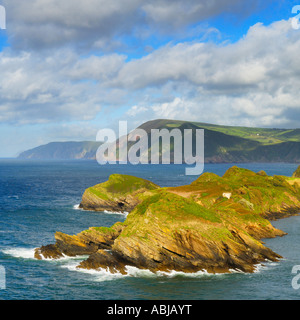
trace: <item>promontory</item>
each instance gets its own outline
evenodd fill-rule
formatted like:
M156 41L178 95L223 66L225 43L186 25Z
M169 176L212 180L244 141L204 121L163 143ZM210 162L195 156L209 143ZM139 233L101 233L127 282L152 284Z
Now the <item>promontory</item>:
M282 257L265 246L261 239L285 235L284 232L273 227L270 220L296 215L300 209L300 179L296 175L291 177L281 176L269 176L264 171L256 172L234 166L221 176L211 173L204 173L189 185L162 188L151 182L138 177L116 174L110 176L108 181L89 188L84 193L80 207L87 210L103 211L105 210L129 212L125 221L117 223L110 227L92 226L76 235L69 235L59 232L55 234L56 243L43 246L35 250L35 258L39 259L48 258L57 259L64 256L88 255L86 259L79 264L77 268L94 269L104 268L113 273L119 272L123 274L127 274L127 265L152 271L180 271L191 273L204 270L210 273L228 273L233 271L254 272L256 265L265 261L277 261Z

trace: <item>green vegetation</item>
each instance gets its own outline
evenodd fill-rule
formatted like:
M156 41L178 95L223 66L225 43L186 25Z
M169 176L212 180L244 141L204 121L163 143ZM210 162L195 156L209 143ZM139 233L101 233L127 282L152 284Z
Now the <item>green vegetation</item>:
M300 162L300 129L289 130L285 129L260 128L244 127L226 126L210 124L198 122L191 122L172 120L153 120L145 123L138 128L145 129L149 135L152 129L161 129L166 128L170 129L177 128L183 133L185 129L205 129L205 139L204 143L205 151L205 161L208 162L294 162ZM195 137L193 137L193 147L195 143ZM174 149L171 141L171 150Z
M160 119L146 122L139 127L147 132L150 140L151 129L179 129L183 134L185 129L205 129L205 161L208 162L278 162L300 162L300 129L282 129L216 125L199 122L194 122ZM19 158L28 159L95 159L97 150L101 143L97 142L86 141L84 142L55 142L26 151L20 154ZM171 153L171 162L173 158L174 146L172 138L170 147ZM128 142L129 149L135 142ZM195 147L195 134L193 140L193 147ZM150 155L151 149L148 150Z
M147 180L133 176L127 175L118 174L114 174L110 176L108 181L102 183L86 189L101 199L106 200L110 200L115 199L121 196L124 197L129 194L136 194L137 197L141 196L142 198L143 191L150 191L159 188L157 185ZM140 195L137 194L140 193Z
M201 218L208 221L215 222L220 222L220 218L216 214L216 213L207 209L191 200L166 191L162 191L148 198L138 205L130 215L130 219L134 219L136 215L144 215L148 209L159 219L169 219L173 221L175 219L183 221L187 218Z
M107 192L112 193L123 193L121 194L131 193L137 190L144 188L148 190L153 190L157 188L158 188L158 186L151 182L144 179L128 175L114 174L110 176L108 181L101 184L101 188L105 188Z

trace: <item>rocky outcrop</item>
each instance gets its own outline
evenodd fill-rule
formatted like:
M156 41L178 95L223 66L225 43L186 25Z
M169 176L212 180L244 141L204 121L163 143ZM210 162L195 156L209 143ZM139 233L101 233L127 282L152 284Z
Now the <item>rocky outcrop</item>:
M64 256L89 255L96 252L100 249L109 249L113 246L114 241L120 234L125 227L120 223L116 223L113 227L109 228L102 227L98 228L96 227L92 227L87 230L83 231L77 235L73 235L73 236L58 232L55 233L55 237L56 243L47 245L36 249L34 254L35 258L40 260L44 258L47 259L58 259Z
M79 207L86 210L103 211L129 212L135 208L143 199L147 195L152 191L159 188L157 185L147 180L127 175L114 174L110 176L108 181L89 188L84 193Z
M251 233L260 230L260 235L271 237L285 234L281 231L274 228L268 223L264 228L260 225L248 224L238 228L232 224L225 225L216 213L204 209L190 200L167 192L164 192L149 199L145 209L142 203L128 217L124 230L114 242L110 252L105 253L101 250L93 254L79 265L79 268L109 268L111 272L126 272L125 266L128 265L153 271L167 271L172 270L188 272L195 272L204 269L209 272L229 272L233 269L249 272L253 272L257 263L267 260L276 261L281 257L264 246L261 242L252 237L246 230L248 226Z
M300 207L300 184L297 178L278 176L269 176L261 172L257 173L232 166L222 177L206 172L190 185L178 187L162 188L149 184L145 189L144 181L128 183L128 176L113 178L104 186L110 193L106 196L112 199L112 192L117 200L119 196L127 197L132 196L138 199L138 203L128 215L125 222L116 224L109 228L99 228L93 227L75 236L69 236L57 232L55 236L56 240L55 244L36 249L36 258L47 257L58 258L62 255L90 255L87 259L81 262L77 268L95 269L102 268L125 274L127 265L154 271L173 271L194 272L202 270L213 273L221 273L239 270L246 272L254 272L256 264L267 260L278 261L281 257L263 244L260 239L286 235L283 231L274 228L266 216L276 218L276 213L287 216L295 213ZM103 201L103 189L98 189ZM223 196L230 193L230 197ZM143 186L137 186L141 182Z

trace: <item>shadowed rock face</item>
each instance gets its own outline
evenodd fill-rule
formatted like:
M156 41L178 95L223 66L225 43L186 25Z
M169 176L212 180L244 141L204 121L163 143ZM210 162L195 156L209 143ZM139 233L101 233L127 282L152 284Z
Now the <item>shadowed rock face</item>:
M115 203L120 202L121 197L137 199L136 204L132 203L133 208L123 223L118 223L109 228L93 227L74 236L56 233L56 243L36 249L36 258L59 258L64 255L90 255L77 267L89 269L107 268L112 272L126 273L126 265L153 271L168 271L172 270L188 272L203 270L214 273L229 272L233 269L253 273L256 264L266 260L278 261L280 256L262 244L260 239L281 236L286 233L273 227L266 217L271 218L283 217L295 214L300 207L300 179L278 176L268 176L263 172L255 173L249 170L232 167L222 177L206 172L190 185L170 188L160 188L150 182L132 179L128 176L114 176L105 184L98 188L100 201L113 201L113 207L106 207L106 210L115 210ZM230 193L230 197L223 196Z

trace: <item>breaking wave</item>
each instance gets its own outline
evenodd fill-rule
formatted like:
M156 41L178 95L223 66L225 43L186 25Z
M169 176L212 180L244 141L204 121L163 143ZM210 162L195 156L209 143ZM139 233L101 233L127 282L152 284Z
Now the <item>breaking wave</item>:
M104 213L109 214L116 214L121 215L127 217L127 216L129 213L129 212L113 211L103 210L105 211L101 211ZM85 210L81 208L80 209L80 204L75 204L73 207L74 210L88 211L92 211L90 210Z
M22 248L18 247L16 248L12 248L2 249L1 252L7 255L13 256L13 257L17 258L30 259L34 259L34 252L35 248Z
M14 248L10 248L2 249L1 251L3 254L11 256L17 258L28 259L32 259L37 260L34 256L35 250L37 248L27 248L18 247ZM76 260L78 264L78 260L82 261L88 257L89 256L78 256L72 257L68 256L64 256L58 259L54 259L44 258L42 255L42 260L56 262L63 261Z
M96 270L94 269L91 270L78 268L79 263L87 258L89 256L79 256L73 257L65 256L59 259L43 259L43 261L48 261L56 264L60 267L73 272L79 272L83 274L87 274L91 276L90 280L92 281L101 282L110 281L127 278L138 278L159 279L163 280L177 278L194 278L198 279L212 277L228 276L229 274L219 273L213 274L203 270L193 273L187 273L179 271L171 271L167 272L163 271L152 272L152 271L131 266L127 266L126 269L127 274L122 274L119 272L113 273L109 271L109 269L100 268ZM18 247L14 248L9 248L1 249L2 253L16 258L29 259L35 260L34 255L35 248L27 248ZM255 273L259 273L264 271L277 265L278 264L267 260L267 262L255 265ZM238 270L230 270L231 274L248 274Z
M205 270L194 273L187 273L175 271L165 272L159 271L155 273L149 270L145 269L141 269L131 266L127 266L126 269L127 274L122 274L119 272L113 273L109 271L109 269L100 268L96 270L95 269L91 270L78 268L78 264L74 261L69 263L61 266L64 268L66 268L69 270L91 275L91 280L99 282L111 281L124 278L138 278L159 279L163 280L170 279L178 277L185 278L198 278L218 276L225 275L223 274L211 274L205 271Z

